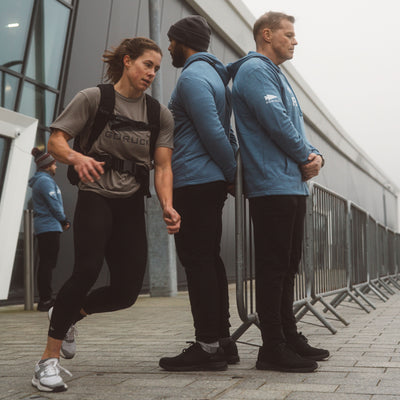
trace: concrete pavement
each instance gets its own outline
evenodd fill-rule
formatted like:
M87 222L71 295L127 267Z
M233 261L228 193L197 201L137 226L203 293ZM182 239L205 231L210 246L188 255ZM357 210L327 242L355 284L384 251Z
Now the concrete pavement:
M309 374L271 372L255 370L255 365L260 337L258 329L253 325L240 339L238 345L241 362L222 372L200 372L172 373L161 370L158 366L159 357L175 355L188 345L184 342L193 339L193 330L187 292L181 292L174 298L153 298L143 295L131 309L107 314L100 314L89 317L79 323L78 352L73 360L61 360L61 365L72 372L73 377L64 376L69 387L68 391L56 394L40 392L30 384L35 362L39 359L44 348L48 325L46 313L24 311L22 306L0 307L0 399L15 400L40 399L86 400L153 400L180 399L203 400L209 399L228 400L400 400L400 294L396 293L385 303L373 296L369 296L377 308L368 314L352 303L346 302L338 307L338 311L351 323L346 327L336 320L330 320L339 331L333 335L312 316L306 315L299 324L300 330L310 339L310 343L329 349L331 353L329 360L320 363L317 372ZM235 304L231 306L233 330L240 325ZM234 288L232 288L230 301L234 304Z

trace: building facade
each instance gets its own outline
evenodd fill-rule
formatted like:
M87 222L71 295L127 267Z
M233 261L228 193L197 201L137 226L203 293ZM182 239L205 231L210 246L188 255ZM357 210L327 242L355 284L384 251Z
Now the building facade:
M0 106L39 120L35 143L39 147L45 148L49 133L48 126L78 91L102 83L104 76L104 66L101 58L105 49L118 45L123 38L138 36L155 37L150 25L159 18L159 43L165 55L159 74L159 100L167 105L180 71L172 67L167 49L169 42L166 34L171 24L186 15L200 14L208 19L213 32L209 50L227 64L254 49L252 26L255 19L240 0L2 0L0 18ZM287 62L283 68L295 90L303 110L310 140L324 155L327 164L316 181L360 205L376 219L397 231L397 191L375 164L357 146L342 129L291 65ZM150 247L149 271L145 278L144 290L156 290L168 280L166 294L174 294L174 286L185 287L184 273L175 258L172 238L159 238L157 206L154 195L147 208L148 232ZM223 257L227 265L229 278L234 278L234 199L230 198L224 210ZM21 227L12 267L13 272L8 296L0 300L20 301L23 291L23 264L21 215L14 223ZM54 275L54 289L58 289L71 272L73 265L73 245L72 231L62 235L58 266ZM59 166L56 179L62 191L66 213L72 220L77 190L66 181L66 166ZM13 174L7 167L11 141L0 132L0 184L2 188L7 174ZM27 189L23 208L29 208L30 193ZM99 281L103 282L109 278L105 267ZM34 171L32 162L30 174Z

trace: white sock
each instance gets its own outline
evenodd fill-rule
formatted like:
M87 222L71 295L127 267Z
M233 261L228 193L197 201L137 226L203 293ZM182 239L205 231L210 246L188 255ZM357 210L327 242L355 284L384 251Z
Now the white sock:
M205 342L198 341L198 342L201 346L203 350L211 354L212 354L216 353L219 346L219 342L207 343L203 343Z

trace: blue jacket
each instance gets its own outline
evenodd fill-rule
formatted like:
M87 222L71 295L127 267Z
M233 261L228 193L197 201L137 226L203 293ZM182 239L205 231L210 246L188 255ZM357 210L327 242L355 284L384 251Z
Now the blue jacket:
M29 185L32 189L32 196L34 212L34 226L35 234L56 231L61 232L63 231L61 222L66 220L63 207L63 203L60 189L51 175L47 172L39 170L29 180Z
M172 160L172 165L174 177L174 188L217 181L234 182L236 168L235 153L237 146L236 139L230 128L231 107L230 102L230 91L226 87L230 78L225 66L214 56L206 52L198 52L187 59L172 95L168 106L172 113L175 121L174 142L174 150Z
M308 156L312 153L321 154L308 141L305 135L303 116L300 106L291 86L279 67L274 64L270 59L256 52L252 52L236 62L228 65L228 69L233 79L232 100L243 165L245 190L247 197L258 197L268 195L309 195L307 184L303 182L299 166L307 163Z

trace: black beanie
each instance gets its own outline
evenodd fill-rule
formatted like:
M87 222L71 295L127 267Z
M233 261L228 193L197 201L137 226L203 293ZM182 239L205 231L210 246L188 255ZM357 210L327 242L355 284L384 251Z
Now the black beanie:
M37 165L37 169L43 169L47 168L52 165L55 161L51 154L47 153L45 153L36 147L32 149L31 154L34 156L36 165Z
M205 18L198 15L191 15L180 20L171 26L167 34L170 39L173 39L197 51L207 51L210 42L211 30Z

